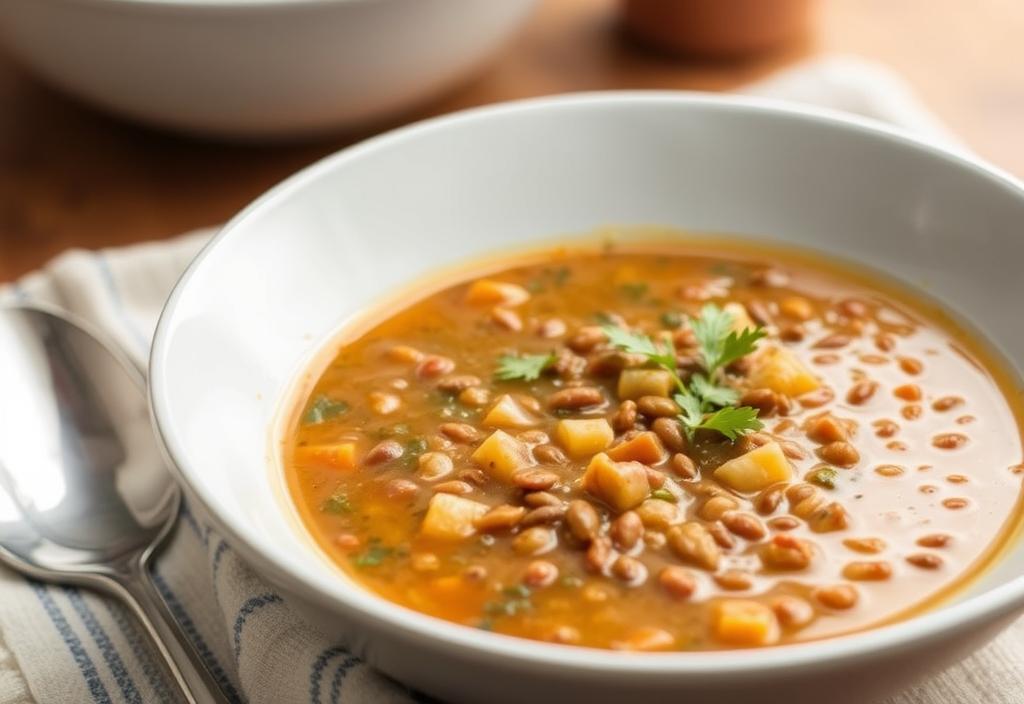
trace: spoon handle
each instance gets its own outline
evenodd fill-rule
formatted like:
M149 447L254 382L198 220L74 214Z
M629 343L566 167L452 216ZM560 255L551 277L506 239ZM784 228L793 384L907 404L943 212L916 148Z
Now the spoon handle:
M119 574L116 579L119 595L133 612L145 631L187 704L230 704L222 690L183 633L153 584L144 565L139 564L128 574Z

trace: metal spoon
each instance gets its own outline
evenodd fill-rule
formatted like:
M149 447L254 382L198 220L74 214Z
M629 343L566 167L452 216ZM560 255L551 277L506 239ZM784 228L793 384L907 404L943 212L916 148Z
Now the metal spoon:
M121 599L138 618L188 704L222 703L227 700L177 625L150 579L147 563L174 526L181 492L165 467L151 430L142 372L126 358L54 309L21 306L0 308L0 560L16 570L40 580L99 588Z

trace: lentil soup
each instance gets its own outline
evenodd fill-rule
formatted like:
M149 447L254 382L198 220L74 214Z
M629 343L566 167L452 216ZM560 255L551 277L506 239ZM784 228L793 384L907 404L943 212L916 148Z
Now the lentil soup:
M901 618L934 604L977 574L1012 536L1020 516L1022 447L1016 386L980 343L933 304L808 253L725 241L564 247L515 256L441 286L425 287L417 299L347 330L333 359L311 377L287 433L283 459L289 488L304 523L330 559L363 586L400 605L468 626L539 640L625 650L702 650L763 646L831 636Z

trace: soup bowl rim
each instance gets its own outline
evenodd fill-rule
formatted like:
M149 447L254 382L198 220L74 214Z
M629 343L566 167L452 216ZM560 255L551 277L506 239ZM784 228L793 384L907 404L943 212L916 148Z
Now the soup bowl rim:
M660 104L702 106L729 111L764 113L864 134L890 143L895 148L922 151L972 171L1024 199L1024 183L955 145L942 144L875 120L833 110L760 97L715 95L677 91L609 91L527 99L476 108L415 123L366 140L323 158L276 185L237 214L205 245L177 282L160 315L150 354L150 405L154 428L173 472L227 540L253 568L286 591L319 608L335 612L366 629L366 636L378 628L426 645L479 657L513 659L519 664L542 669L554 668L612 676L629 673L660 678L679 678L698 674L718 678L769 673L875 657L881 652L911 649L929 641L940 640L1024 609L1024 574L983 592L897 622L831 638L764 648L736 650L634 654L546 643L488 632L445 621L405 608L340 579L331 584L302 573L246 537L246 525L218 507L218 498L189 476L198 469L189 465L168 401L161 369L166 359L177 301L208 253L240 234L251 217L284 200L349 162L369 156L377 149L393 147L439 128L445 129L499 114L566 109L589 105Z

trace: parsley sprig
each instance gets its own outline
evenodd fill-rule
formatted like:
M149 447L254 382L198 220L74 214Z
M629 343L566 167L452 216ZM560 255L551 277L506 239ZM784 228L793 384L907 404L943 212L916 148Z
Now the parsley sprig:
M499 357L495 378L499 380L514 380L533 381L539 378L542 373L554 360L554 354L524 356L506 355Z
M606 325L602 327L611 344L627 352L645 356L651 362L671 373L678 390L674 397L681 410L678 420L690 438L698 428L716 431L732 441L748 432L761 429L763 425L757 417L757 410L748 406L736 407L739 395L736 390L722 383L723 368L755 350L758 341L766 335L761 328L746 328L738 333L732 329L734 322L733 315L713 304L706 304L697 318L691 319L690 324L697 340L703 373L694 374L686 385L678 373L674 350L670 344L660 345L646 335L625 330L616 326Z

